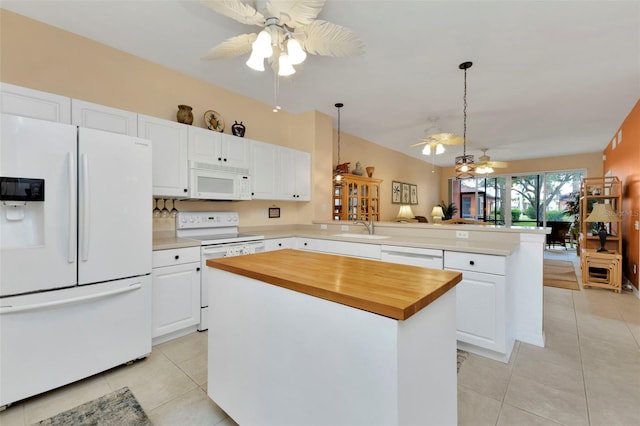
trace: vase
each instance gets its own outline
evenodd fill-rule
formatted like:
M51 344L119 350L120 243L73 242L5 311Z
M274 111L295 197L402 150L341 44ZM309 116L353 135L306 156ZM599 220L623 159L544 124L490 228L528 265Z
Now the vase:
M375 167L371 166L367 166L365 170L366 170L368 177L371 178L375 169Z
M193 122L193 118L192 107L187 105L178 105L177 120L180 123L191 125Z
M236 136L240 137L244 137L245 131L245 127L242 123L242 120L239 124L236 120L234 123L231 127L233 135Z

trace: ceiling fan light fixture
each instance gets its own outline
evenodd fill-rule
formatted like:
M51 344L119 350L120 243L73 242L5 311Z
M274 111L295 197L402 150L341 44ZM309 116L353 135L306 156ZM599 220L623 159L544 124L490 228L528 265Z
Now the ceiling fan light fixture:
M436 146L435 153L437 155L443 154L445 151L445 149L442 143L438 143Z
M426 144L423 149L422 152L423 155L431 155L431 146L430 144Z
M307 55L302 48L300 44L297 40L293 38L288 38L286 45L287 49L287 53L290 59L292 65L297 65L301 63L306 59Z
M290 76L296 72L294 68L288 55L284 52L280 54L279 58L278 75L281 76Z

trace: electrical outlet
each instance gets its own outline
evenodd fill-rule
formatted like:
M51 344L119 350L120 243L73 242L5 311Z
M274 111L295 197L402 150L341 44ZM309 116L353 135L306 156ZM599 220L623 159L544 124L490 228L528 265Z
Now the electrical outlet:
M635 264L633 264L633 273L636 274L637 272L637 265Z
M461 238L468 239L469 237L468 231L456 231L456 238Z
M325 224L321 224L320 227L321 230L325 230L327 229L327 225Z
M341 225L341 230L344 231L349 231L349 226L347 225Z

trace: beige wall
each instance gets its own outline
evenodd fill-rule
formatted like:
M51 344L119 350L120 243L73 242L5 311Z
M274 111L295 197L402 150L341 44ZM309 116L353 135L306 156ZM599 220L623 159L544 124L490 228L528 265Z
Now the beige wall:
M355 168L356 162L360 162L363 168L370 166L375 166L373 178L382 179L381 188L382 194L381 217L384 222L396 218L400 206L391 203L391 188L392 180L416 184L418 189L418 205L411 206L415 215L429 216L432 207L439 202L439 193L438 186L440 181L441 169L425 162L408 156L400 155L394 151L342 132L341 136L340 163L350 162L351 171ZM333 162L337 164L337 152ZM334 153L338 148L334 147Z
M203 117L205 110L214 109L225 118L227 134L234 120L243 121L247 128L245 137L312 152L312 202L271 202L263 201L223 202L177 202L177 208L185 210L236 210L240 212L242 224L248 226L276 224L309 223L313 220L331 220L331 179L334 142L333 118L318 112L312 111L297 115L282 111L276 114L270 106L87 39L0 9L0 81L175 121L177 105L186 104L193 107L195 126L204 127ZM399 179L418 184L422 194L421 204L434 197L430 194L437 191L437 180L418 179L421 171L409 172L407 166L421 168L422 163L399 153L387 150L359 138L355 143L358 152L368 153L358 159L364 163L377 165L376 176L389 185L392 179ZM281 208L281 219L268 219L264 217L267 208L275 205ZM390 189L385 188L382 202L390 205ZM393 209L385 207L385 216L394 216ZM376 153L385 161L375 161L371 153Z
M508 162L509 167L502 169L497 169L495 174L517 174L559 171L586 170L587 177L593 177L602 176L603 170L602 152L565 156L538 158L525 160L513 161ZM443 198L447 197L449 179L455 178L454 167L442 168L442 178L440 182L440 190Z

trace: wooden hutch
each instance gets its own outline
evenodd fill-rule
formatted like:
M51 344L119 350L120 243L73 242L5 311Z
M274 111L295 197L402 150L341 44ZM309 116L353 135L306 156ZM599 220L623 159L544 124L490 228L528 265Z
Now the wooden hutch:
M353 221L357 220L372 221L380 221L381 214L380 207L380 184L382 180L375 179L364 176L349 174L344 174L340 184L334 183L333 192L333 220Z

